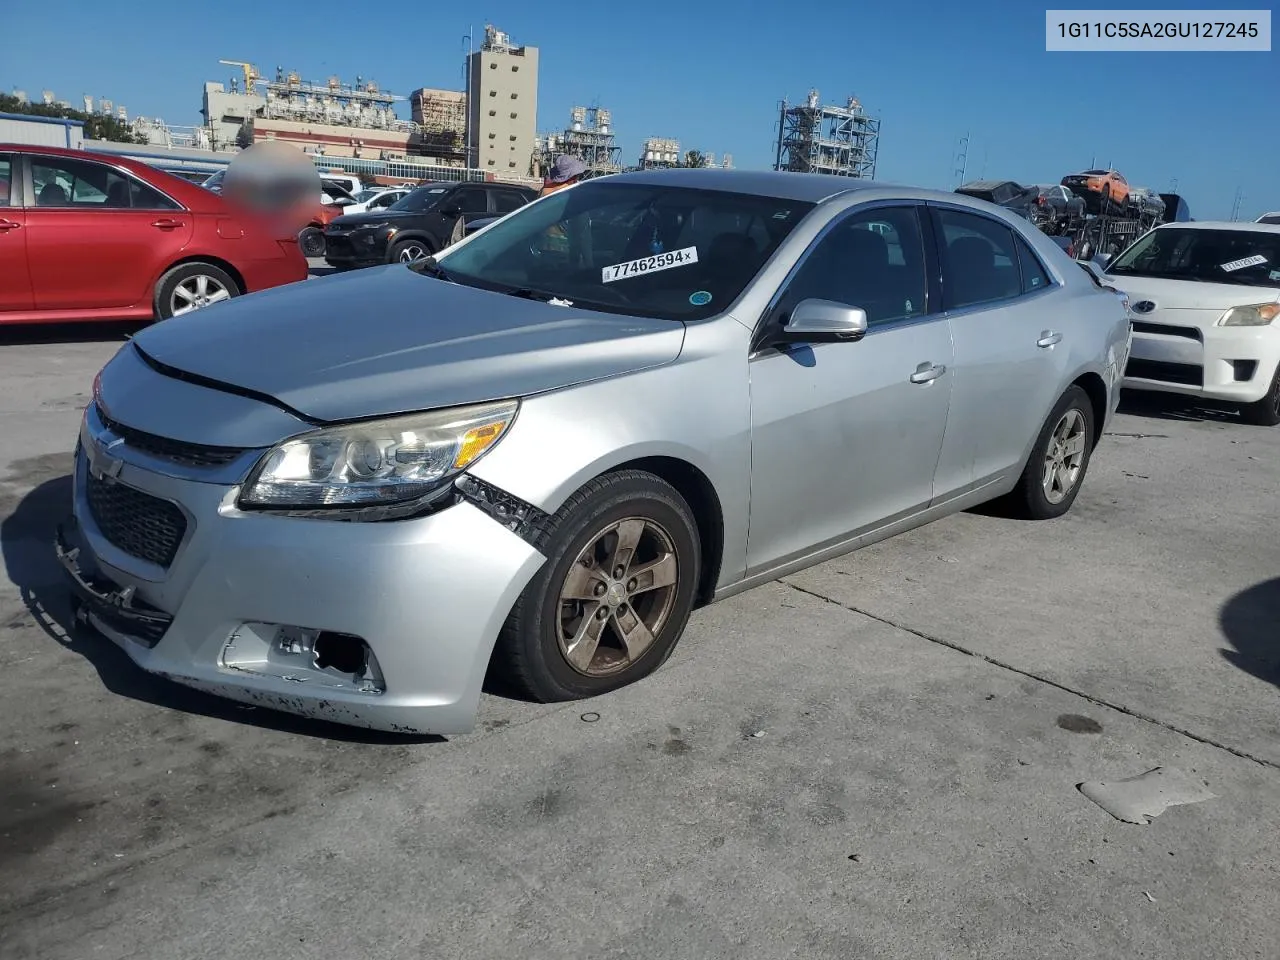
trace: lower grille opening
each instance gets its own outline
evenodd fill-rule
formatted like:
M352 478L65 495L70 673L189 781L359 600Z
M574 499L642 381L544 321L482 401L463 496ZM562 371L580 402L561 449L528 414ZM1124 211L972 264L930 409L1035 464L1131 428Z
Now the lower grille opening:
M1126 377L1138 378L1198 387L1203 386L1203 367L1197 365L1139 359L1129 359L1125 372Z
M85 490L90 512L96 525L108 542L129 555L162 567L167 567L173 562L186 531L187 522L183 513L175 504L113 480L93 476L91 472L87 477Z

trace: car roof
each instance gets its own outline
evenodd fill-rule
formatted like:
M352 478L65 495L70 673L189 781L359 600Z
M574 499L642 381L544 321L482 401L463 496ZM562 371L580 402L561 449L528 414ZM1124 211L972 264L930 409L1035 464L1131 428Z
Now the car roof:
M955 201L957 195L949 191L931 190L866 179L819 174L773 171L758 171L678 168L613 174L609 177L610 183L629 183L744 193L795 201L819 203L834 197L862 191L880 191L894 193L905 199Z
M1175 228L1197 230L1226 230L1238 232L1280 233L1280 224L1272 224L1243 221L1191 221L1161 224L1157 229Z

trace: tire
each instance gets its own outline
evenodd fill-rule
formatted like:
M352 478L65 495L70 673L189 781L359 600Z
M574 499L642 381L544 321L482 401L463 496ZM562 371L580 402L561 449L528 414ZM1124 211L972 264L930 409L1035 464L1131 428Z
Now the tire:
M388 257L389 262L409 263L432 255L433 251L430 243L424 240L413 238L409 238L396 243L389 252Z
M1100 214L1104 216L1110 215L1112 211L1112 205L1111 191L1109 185L1102 190L1099 206Z
M153 304L155 319L166 320L176 316L180 317L201 308L239 296L243 293L238 283L224 270L212 264L201 262L179 264L167 271L157 283Z
M536 544L547 560L515 603L496 644L493 665L517 691L539 702L556 702L597 696L638 681L660 667L672 653L688 622L701 572L701 556L696 521L687 502L672 486L647 472L624 470L594 479L577 491L540 531ZM622 563L623 576L615 578L601 566L612 566L619 525L638 537L637 546ZM638 620L653 639L631 655L623 639L622 629L635 630ZM655 570L670 571L673 584L645 589L645 574ZM598 625L596 645L580 646L572 642L590 625ZM643 569L639 578L630 576L634 557ZM582 600L562 600L565 591L586 595ZM581 584L577 591L571 591L570 576ZM639 600L632 609L631 596Z
M1094 444L1095 415L1091 400L1083 388L1073 384L1062 396L1043 425L1021 477L1008 499L1008 505L1017 517L1028 520L1045 520L1060 517L1069 511L1085 479ZM1078 436L1082 441L1078 451L1063 462L1057 453L1059 438L1068 439ZM1066 476L1058 469L1056 476L1063 479L1069 478L1069 485L1055 483L1052 495L1045 489L1050 463L1062 463Z
M1258 401L1240 406L1240 412L1242 419L1246 422L1254 425L1272 427L1280 424L1280 366L1273 376L1270 387L1266 395Z
M326 248L326 243L322 229L315 226L307 226L300 231L297 238L298 245L304 256L309 259L324 257Z

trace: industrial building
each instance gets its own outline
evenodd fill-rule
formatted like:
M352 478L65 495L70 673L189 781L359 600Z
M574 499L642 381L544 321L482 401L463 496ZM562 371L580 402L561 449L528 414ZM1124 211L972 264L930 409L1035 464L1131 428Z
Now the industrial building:
M467 98L465 92L421 87L410 94L411 117L420 132L421 153L466 164L467 158Z
M27 144L44 147L81 148L83 141L83 121L4 112L0 116L0 142Z
M536 122L538 91L538 51L536 47L514 45L506 34L487 24L482 48L469 54L467 68L469 101L468 142L469 166L497 175L523 176L529 174L530 160L536 149Z
M820 173L858 178L874 178L881 120L867 115L857 99L850 97L844 106L820 105L818 90L811 90L804 105L790 106L785 99L780 102L775 170L783 171Z
M638 164L641 170L658 169L680 166L682 162L682 158L679 141L674 139L650 137L643 144Z
M567 155L580 159L593 174L619 173L623 168L621 161L621 147L617 144L610 111L602 107L573 106L570 113L570 125L558 134L549 134L538 139L534 154L534 173L540 175L550 168L556 156Z

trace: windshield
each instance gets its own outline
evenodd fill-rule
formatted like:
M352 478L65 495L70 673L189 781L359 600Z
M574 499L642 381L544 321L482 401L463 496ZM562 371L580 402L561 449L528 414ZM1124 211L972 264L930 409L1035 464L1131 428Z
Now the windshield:
M680 320L699 320L723 311L736 299L794 227L815 206L811 203L735 193L624 182L602 177L556 193L519 210L440 259L449 279L523 296L571 302L580 307L622 314Z
M438 203L446 192L448 188L439 186L424 186L413 190L386 208L393 211L418 212L424 212L430 209Z
M1280 224L1280 213L1272 214L1265 215L1258 220L1257 222L1264 224Z
M1108 274L1143 276L1249 286L1280 287L1280 231L1275 232L1217 229L1161 228L1150 232L1117 258L1107 269Z
M382 188L367 189L369 188L360 191L353 196L359 202L366 202L374 198L383 192Z

